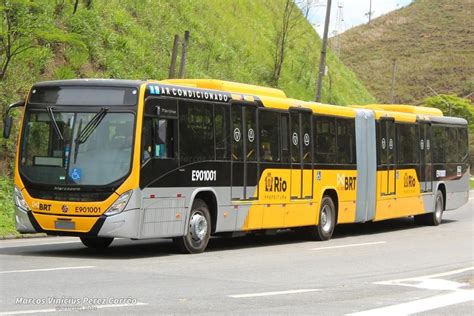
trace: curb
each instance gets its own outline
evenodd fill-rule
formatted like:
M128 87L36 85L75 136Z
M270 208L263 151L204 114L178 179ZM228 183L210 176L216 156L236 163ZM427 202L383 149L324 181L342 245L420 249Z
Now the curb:
M0 236L0 240L5 240L22 239L36 238L40 238L49 237L44 233L38 233L36 234L26 234L12 235Z

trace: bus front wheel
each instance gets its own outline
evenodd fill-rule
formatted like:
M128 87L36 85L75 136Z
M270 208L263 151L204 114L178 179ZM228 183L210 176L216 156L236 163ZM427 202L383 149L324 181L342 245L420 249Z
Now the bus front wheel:
M439 189L436 194L434 211L430 213L418 215L414 216L415 223L419 225L437 226L441 224L442 220L442 217L444 209L444 201L443 194Z
M190 254L203 252L207 246L210 238L211 224L209 208L203 200L197 199L193 202L191 213L189 217L187 231L186 235L174 238L173 241L177 249L181 252Z
M89 248L100 249L106 248L111 244L114 239L115 238L97 237L80 237L81 242L87 247Z
M334 202L330 196L325 195L322 200L319 215L319 222L318 226L312 227L309 228L309 234L311 238L320 241L329 240L332 236L336 223L336 211Z

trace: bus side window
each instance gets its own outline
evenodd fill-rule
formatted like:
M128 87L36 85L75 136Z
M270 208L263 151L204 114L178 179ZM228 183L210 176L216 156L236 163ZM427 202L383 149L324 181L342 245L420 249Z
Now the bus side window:
M468 141L468 135L467 128L463 127L464 128L459 128L458 133L459 131L459 143L458 147L460 151L459 154L459 162L463 162L467 157L469 152L468 151L469 146Z
M356 164L355 138L355 124L353 120L349 119L336 119L337 141L337 162L340 164Z
M154 119L151 117L147 117L145 116L143 121L142 138L143 149L142 156L142 163L143 163L154 157L154 143L153 139L154 127Z
M336 136L335 119L332 117L327 117L319 116L314 118L313 129L314 136L315 150L315 162L324 163L336 163Z
M227 105L215 104L214 107L214 118L215 140L216 160L228 160L229 158L229 129L229 109Z
M199 161L214 160L215 158L213 116L213 104L190 101L179 101L179 119L180 141L180 160L182 164L186 164Z
M159 158L167 158L167 150L166 146L167 142L167 126L168 128L167 120L163 119L159 119L157 123L155 131L156 132L155 139L155 156Z
M289 119L288 114L281 114L281 137L282 157L282 162L287 163L289 163L290 159L289 158Z
M433 125L432 128L432 143L433 163L445 163L446 161L445 149L447 142L446 131L444 127L437 125Z
M270 111L260 110L259 113L260 140L260 161L269 162L280 162L279 133L280 126L279 121L279 113Z

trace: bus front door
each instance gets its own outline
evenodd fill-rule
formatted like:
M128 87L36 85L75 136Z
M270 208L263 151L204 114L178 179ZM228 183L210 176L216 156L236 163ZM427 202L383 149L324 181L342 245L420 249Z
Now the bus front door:
M252 104L247 104L233 103L231 107L232 133L232 149L231 196L232 200L254 200L258 198L258 163L257 159L258 155L257 140L258 135L257 130L257 108Z
M381 162L382 174L380 184L380 191L382 196L394 196L396 193L396 154L395 123L393 118L382 118L380 122L380 144Z
M419 178L421 185L421 192L432 192L432 171L431 148L430 140L431 138L431 123L421 123L420 126L420 144L419 144L421 160Z

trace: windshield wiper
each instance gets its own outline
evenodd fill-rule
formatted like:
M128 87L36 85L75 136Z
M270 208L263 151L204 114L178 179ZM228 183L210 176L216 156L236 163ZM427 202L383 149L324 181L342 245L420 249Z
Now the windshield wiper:
M75 140L75 145L76 143L74 154L74 163L76 163L78 153L79 145L86 142L87 140L101 122L109 109L107 108L102 108L86 125L82 131L81 128L82 124L82 120L81 118L77 137Z
M64 138L60 130L56 120L54 116L53 109L53 107L47 107L47 111L49 115L50 119L53 124L54 129L57 135L60 140L64 140Z
M108 110L108 108L103 108L85 125L84 130L80 131L78 136L75 141L81 144L87 141L87 140L101 122L105 116Z

